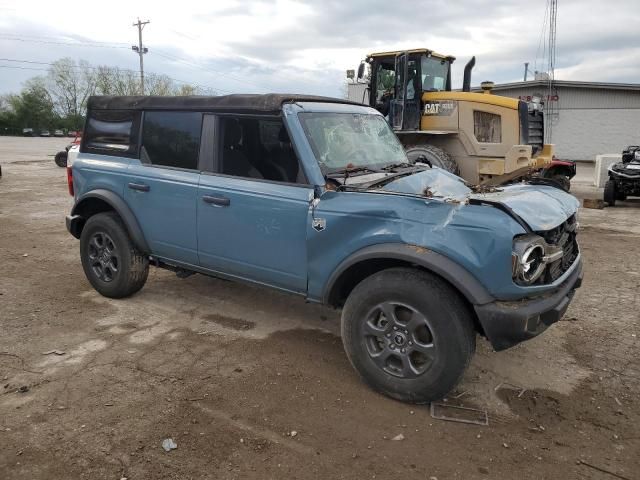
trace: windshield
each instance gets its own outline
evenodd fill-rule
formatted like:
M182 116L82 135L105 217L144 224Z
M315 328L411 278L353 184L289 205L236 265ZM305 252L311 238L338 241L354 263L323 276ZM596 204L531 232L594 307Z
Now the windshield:
M423 91L441 91L446 89L449 70L449 61L433 57L428 57L422 54L421 61L422 85Z
M376 169L391 165L409 163L402 146L382 116L370 114L336 113L316 113L306 112L298 115L318 161L324 173L363 167Z

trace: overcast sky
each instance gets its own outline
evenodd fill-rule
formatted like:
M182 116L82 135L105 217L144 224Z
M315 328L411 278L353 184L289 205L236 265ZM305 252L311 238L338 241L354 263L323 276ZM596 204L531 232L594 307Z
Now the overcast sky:
M129 47L137 42L137 30L131 25L138 18L152 21L144 30L144 42L149 51L145 58L146 70L215 89L221 93L238 92L298 92L338 96L342 94L346 68L355 68L367 52L424 47L457 57L454 67L454 87L460 86L463 67L472 54L478 57L472 84L485 80L505 82L522 80L524 62L530 62L530 69L546 69L540 42L547 0L321 0L171 1L110 1L58 2L51 0L0 0L0 83L0 94L19 90L23 82L32 76L43 73L47 63L66 56L99 64L138 69L138 57ZM557 35L557 79L591 81L640 82L640 0L559 0ZM9 60L27 61L40 63L21 63Z

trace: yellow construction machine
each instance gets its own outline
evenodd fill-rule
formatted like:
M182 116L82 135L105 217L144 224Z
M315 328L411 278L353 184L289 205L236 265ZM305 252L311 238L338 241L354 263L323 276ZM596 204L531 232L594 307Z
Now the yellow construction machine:
M492 185L504 183L532 174L552 179L568 190L570 178L575 174L575 165L570 162L553 161L554 145L544 143L544 116L540 104L531 104L515 99L491 94L493 82L482 82L483 93L470 92L471 72L476 63L474 56L465 67L462 91L451 91L451 65L456 58L439 54L428 49L414 50L371 53L361 62L357 74L358 82L363 82L367 63L370 67L365 95L359 100L377 109L384 114L404 146L410 160L426 159L433 165L458 174L470 183Z

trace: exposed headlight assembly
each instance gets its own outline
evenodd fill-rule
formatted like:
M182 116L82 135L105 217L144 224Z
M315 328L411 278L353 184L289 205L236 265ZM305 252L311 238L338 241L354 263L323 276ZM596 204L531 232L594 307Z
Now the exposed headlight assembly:
M518 284L523 285L530 285L536 282L545 271L546 265L549 261L554 261L562 256L562 251L556 252L547 252L548 246L542 237L535 235L527 235L518 237L514 241L514 246L512 256L512 272L514 281Z

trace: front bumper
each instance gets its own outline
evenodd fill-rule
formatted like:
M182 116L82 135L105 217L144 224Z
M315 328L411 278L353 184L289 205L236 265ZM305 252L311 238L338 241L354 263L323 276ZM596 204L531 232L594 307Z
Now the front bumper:
M483 305L474 306L475 310L486 336L496 351L507 349L521 342L532 338L540 334L564 315L575 292L581 285L583 276L582 269L582 261L578 259L578 264L567 280L554 292L535 298L530 298L512 302L493 302Z

